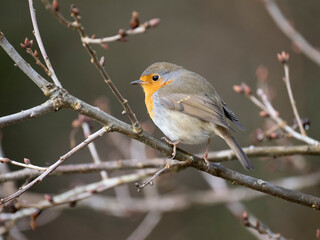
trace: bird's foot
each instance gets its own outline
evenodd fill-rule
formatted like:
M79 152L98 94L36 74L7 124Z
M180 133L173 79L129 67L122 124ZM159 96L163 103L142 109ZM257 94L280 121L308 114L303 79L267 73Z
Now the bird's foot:
M177 145L182 141L180 140L175 141L171 141L166 137L162 137L161 140L163 140L168 143L168 144L173 145L172 159L174 159L176 155L177 147Z
M209 170L210 164L210 163L207 158L208 158L208 152L207 150L202 158L205 162L207 166L207 172Z

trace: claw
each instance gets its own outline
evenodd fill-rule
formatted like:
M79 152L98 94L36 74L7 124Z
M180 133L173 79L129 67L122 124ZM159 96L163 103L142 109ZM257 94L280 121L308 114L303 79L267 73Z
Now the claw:
M168 144L173 145L172 159L174 159L176 155L177 149L177 145L182 141L180 140L174 141L170 141L168 138L164 137L162 137L161 140L163 140L168 143Z

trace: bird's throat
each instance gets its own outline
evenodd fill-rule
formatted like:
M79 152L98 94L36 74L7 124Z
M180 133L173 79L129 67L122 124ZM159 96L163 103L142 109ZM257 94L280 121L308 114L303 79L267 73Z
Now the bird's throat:
M153 99L152 94L149 94L145 93L145 102L149 116L153 119L154 115L153 110Z

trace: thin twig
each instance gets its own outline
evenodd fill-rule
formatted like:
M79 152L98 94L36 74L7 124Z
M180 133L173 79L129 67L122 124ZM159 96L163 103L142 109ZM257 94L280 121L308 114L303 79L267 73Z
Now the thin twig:
M301 145L299 146L263 146L261 147L257 146L253 146L245 148L243 148L243 150L249 158L250 157L273 157L273 158L277 157L295 155L319 155L320 153L320 145L315 146L305 145ZM232 150L221 150L223 151L211 152L208 155L208 161L215 162L227 161L228 160L236 159L236 158Z
M94 164L100 164L101 162L101 161L96 148L94 142L92 142L88 144L88 146L89 150L93 159ZM83 130L85 137L89 136L91 133L89 124L87 122L83 122L82 125ZM108 175L106 171L105 170L103 170L99 172L101 176L103 180L104 179L108 178Z
M39 59L36 53L38 52L34 51L36 52L33 52L32 48L26 48L26 52L34 59L36 64L41 67L48 76L51 76L51 73L47 68Z
M135 229L127 239L128 240L142 240L146 239L146 237L150 235L151 232L154 228L160 221L162 217L162 214L159 212L153 211L149 213L148 213L138 227L138 228Z
M142 131L141 125L137 119L136 115L133 112L128 103L128 102L122 95L109 76L103 65L99 60L97 56L95 51L91 48L89 44L83 42L83 45L86 49L91 57L91 61L96 67L113 93L122 105L124 109L124 113L127 114L132 123L133 128L136 133L138 133ZM81 40L87 37L87 36L82 25L80 21L80 16L73 13L72 12L72 17L73 15L75 21L72 28L77 30L81 38ZM52 5L47 1L45 0L41 1L45 4L46 9L50 9L51 8L50 12L56 12L52 7ZM65 22L61 19L58 18L60 18L61 14L54 14L59 20L61 22L65 24Z
M3 163L10 164L22 167L29 169L31 169L39 171L46 171L47 169L48 168L42 167L41 167L34 165L30 163L27 163L29 164L19 162L6 158L0 157L0 162Z
M109 171L134 170L141 169L145 169L149 168L156 169L168 163L172 165L178 165L181 163L178 161L168 160L161 158L156 159L151 159L145 162L141 162L133 159L127 160L118 160L114 161L102 162L99 164L90 163L82 164L69 164L60 166L52 173L48 176L58 176L68 174L74 174L78 173L82 174L86 173L99 172L104 170ZM4 173L0 174L0 184L8 181L14 181L29 178L34 178L40 175L40 172L28 169L22 169L24 170L19 170L8 173Z
M247 212L244 212L242 217L244 225L249 228L256 230L259 234L263 235L267 235L269 238L270 239L281 240L285 240L288 238L284 238L280 233L275 233L267 226L257 219L253 217L249 216Z
M42 90L45 95L47 94L47 87L51 84L42 77L28 64L26 62L18 53L7 40L2 32L0 32L0 45L5 51L12 59L15 63L34 83Z
M257 92L257 93L261 98L265 106L267 111L266 111L274 121L276 121L279 126L289 133L295 138L301 141L303 141L311 145L313 145L318 146L320 142L307 136L304 136L297 132L289 126L288 125L286 122L279 117L277 112L273 107L265 94L262 89L258 89Z
M148 185L153 186L154 183L153 182L155 178L156 178L171 167L170 166L169 164L166 164L166 166L157 171L150 179L146 181L141 184L135 183L135 185L137 188L138 192L142 190L142 189Z
M21 112L1 117L0 118L0 128L20 122L26 120L38 117L47 113L52 112L59 109L59 106L55 105L53 100L49 98L49 100L42 104L38 106L25 110L21 111Z
M118 201L113 197L97 196L87 201L83 202L78 206L84 206L95 210L99 212L118 213L118 215L126 216L127 212L147 213L151 211L167 212L178 211L182 211L196 205L208 205L213 206L219 204L225 204L243 201L251 201L263 197L269 197L261 192L253 191L249 191L245 188L234 187L227 191L218 193L212 190L194 191L186 193L174 194L168 194L157 197L152 197L148 199L132 198L129 205ZM272 183L283 187L288 186L292 189L297 190L314 186L317 186L320 182L320 171L306 175L287 177L275 180Z
M278 6L275 0L266 0L262 1L264 2L266 9L276 24L281 30L307 57L319 65L320 65L320 52L311 45L299 32L295 30L289 22L284 16Z
M301 141L308 143L308 144L318 146L320 142L307 136L304 136L297 132L292 128L282 119L278 116L278 112L273 108L265 93L264 93L262 89L257 89L257 94L262 98L262 102L257 99L251 92L251 89L247 85L243 83L243 84L239 86L237 85L234 86L234 90L238 93L244 93L246 97L248 97L254 104L260 108L270 116L278 125L280 127L290 134L295 138Z
M201 174L215 193L217 195L227 195L232 194L232 191L228 186L225 180L218 178L213 178L208 175L204 173ZM247 211L245 205L240 201L235 201L231 202L226 202L225 206L236 219L239 220L242 215L243 211ZM253 230L248 228L246 228L249 232L259 240L264 240L261 236L260 234Z
M146 31L148 28L156 26L159 22L160 20L156 18L157 19L152 19L142 24L138 27L134 29L129 29L125 31L123 35L119 34L110 37L100 38L92 38L86 37L82 38L82 41L87 44L100 44L117 41L122 39L124 34L125 36L139 34L146 32Z
M34 30L34 34L38 44L40 50L44 60L51 74L50 75L50 76L55 84L60 87L62 87L62 86L57 77L55 73L49 58L44 47L41 37L37 22L36 17L35 10L33 7L33 0L28 0L29 2L29 8L32 22Z
M295 100L294 99L291 87L289 75L289 67L287 63L285 63L283 64L285 75L284 79L288 93L290 101L295 117L300 130L301 135L305 136L307 135L302 123L297 109Z
M19 189L18 191L11 195L2 199L0 199L0 205L10 201L15 198L19 197L22 194L27 190L37 183L42 182L44 178L52 172L68 158L78 151L80 150L93 141L108 131L107 128L104 127L99 130L93 134L91 135L81 143L64 155L59 158L59 160L47 168L47 170L42 173L42 174L32 181L26 185L20 188Z
M123 201L119 201L115 197L99 196L100 195L91 196L90 200L80 202L78 206L86 207L99 212L105 212L113 214L117 216L127 216L127 212L143 213L147 213L151 211L165 212L182 211L195 205L213 205L229 203L240 201L248 201L262 197L268 196L260 192L250 191L244 188L234 188L227 192L219 192L219 194L211 190L199 191L188 193L172 194L142 199L143 198L132 198L129 205ZM78 197L87 190L87 185L70 190L72 194L68 191L53 197L55 204L42 200L29 206L34 208L23 209L29 205L22 206L16 213L0 213L0 220L16 220L23 217L32 215L37 209L44 209L53 207L58 204L69 203L71 199L74 199L75 193L79 193ZM313 186L316 186L320 181L320 171L308 175L288 177L273 181L273 183L282 186L288 186L291 188L296 190ZM127 175L118 177L121 179L128 179ZM127 183L128 181L121 180L116 182ZM139 179L130 179L130 182L134 182ZM146 177L146 175L140 175L141 179ZM155 172L155 170L149 172L150 175Z
M98 172L103 170L110 171L131 170L135 169L158 168L167 164L172 166L179 165L180 161L162 158L154 158L142 162L134 159L122 160L114 160L97 164L90 163L82 164L72 164L60 166L49 176L68 174L74 174L79 173L83 174L87 173ZM320 156L320 146L300 145L302 146L272 146L258 147L254 146L243 149L248 157L272 157L272 158L285 156L298 155L296 154L303 155ZM27 178L33 178L39 176L41 173L27 169L10 172L11 173L0 174L0 183L19 180ZM209 152L208 156L208 160L212 162L218 162L234 160L237 159L232 150L221 150L223 151Z
M154 170L150 170L142 174L140 173L135 173L112 178L108 178L101 181L82 186L79 186L61 194L52 197L52 201L43 200L36 204L32 204L22 203L19 208L24 208L26 209L21 209L15 213L11 214L4 213L0 213L0 220L2 221L13 220L18 219L24 216L32 215L35 211L39 210L43 210L51 207L60 205L67 204L85 199L97 193L101 192L119 185L136 181L146 177L154 173Z

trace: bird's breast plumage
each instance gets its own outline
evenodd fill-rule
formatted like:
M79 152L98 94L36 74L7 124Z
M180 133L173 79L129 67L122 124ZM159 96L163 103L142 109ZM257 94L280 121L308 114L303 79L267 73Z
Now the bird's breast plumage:
M157 126L171 141L175 141L179 140L183 143L188 144L199 144L205 142L215 134L215 125L209 122L201 120L178 111L169 109L163 106L159 99L158 91L152 95L153 107L152 113L153 115L152 119Z

